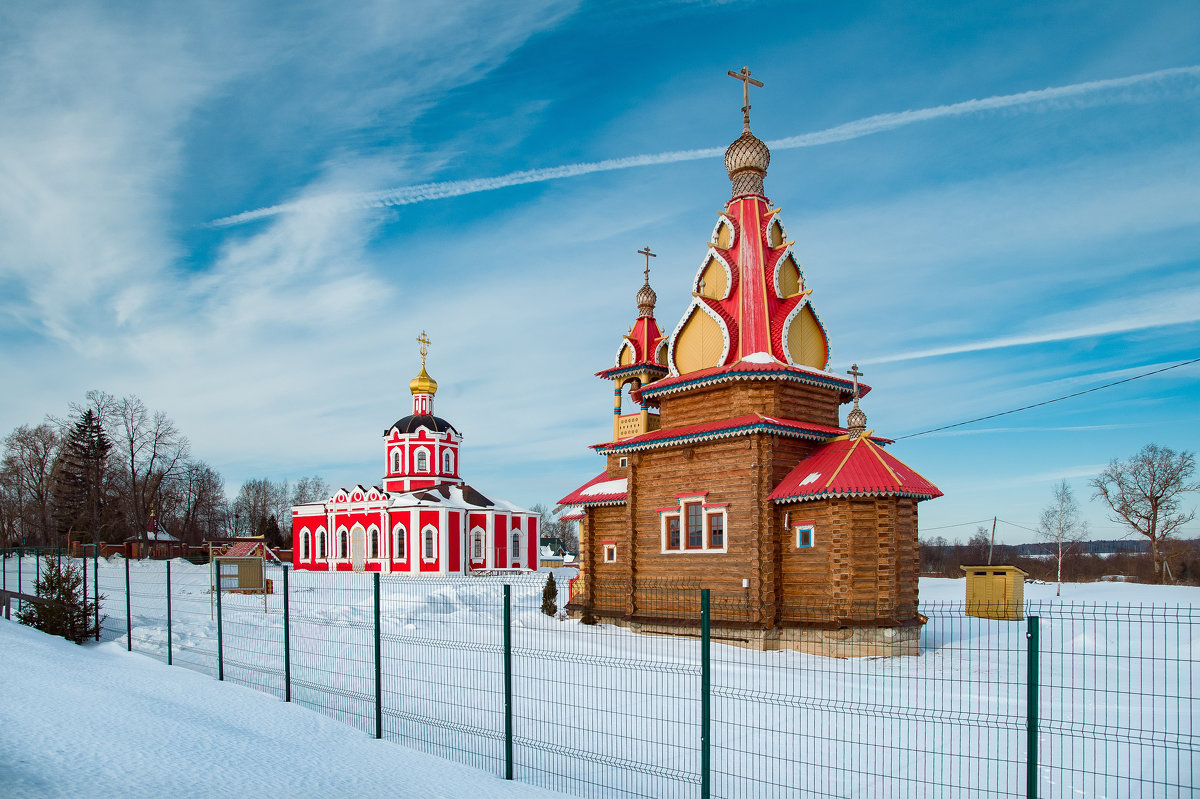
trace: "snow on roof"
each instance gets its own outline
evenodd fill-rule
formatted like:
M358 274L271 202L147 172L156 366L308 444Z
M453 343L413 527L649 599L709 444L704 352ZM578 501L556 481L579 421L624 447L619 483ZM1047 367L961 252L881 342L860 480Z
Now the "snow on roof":
M606 471L601 473L565 497L559 500L558 505L589 505L620 504L625 502L627 494L627 479L623 478L618 480L610 479Z

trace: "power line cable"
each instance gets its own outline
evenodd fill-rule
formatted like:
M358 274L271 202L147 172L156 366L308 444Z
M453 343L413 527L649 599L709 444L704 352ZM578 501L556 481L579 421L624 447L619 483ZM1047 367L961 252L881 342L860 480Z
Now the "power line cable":
M895 441L907 439L1000 417L1080 396L1164 372L1200 362L1200 357L1172 365L1096 387L1025 406L915 433L897 437Z

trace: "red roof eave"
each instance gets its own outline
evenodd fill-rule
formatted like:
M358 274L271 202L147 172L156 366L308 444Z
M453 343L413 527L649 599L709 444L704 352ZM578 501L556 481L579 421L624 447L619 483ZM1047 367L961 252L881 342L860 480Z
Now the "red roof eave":
M658 380L633 393L633 400L641 401L643 394L648 399L697 387L705 386L740 378L769 380L774 379L796 381L841 392L841 402L850 402L853 398L853 381L823 371L793 366L781 363L760 363L739 361L729 365L712 367ZM859 398L863 397L871 391L870 385L859 382Z
M558 501L556 505L587 507L585 506L625 504L628 490L601 494L595 493L586 494L585 491L595 485L615 479L604 471Z
M707 440L761 432L766 432L821 441L847 434L846 430L842 428L775 418L759 414L751 414L728 419L676 428L662 429L614 442L595 444L591 448L602 453L658 448L677 443ZM878 444L891 444L892 440L883 438L872 438Z

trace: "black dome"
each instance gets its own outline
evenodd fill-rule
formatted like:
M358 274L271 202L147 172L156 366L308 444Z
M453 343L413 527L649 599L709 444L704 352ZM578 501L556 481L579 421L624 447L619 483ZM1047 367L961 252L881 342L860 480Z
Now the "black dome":
M424 427L439 433L451 431L458 435L458 431L450 423L439 417L426 414L420 415L409 415L397 421L385 431L385 436L392 428L403 434L413 433L420 427Z

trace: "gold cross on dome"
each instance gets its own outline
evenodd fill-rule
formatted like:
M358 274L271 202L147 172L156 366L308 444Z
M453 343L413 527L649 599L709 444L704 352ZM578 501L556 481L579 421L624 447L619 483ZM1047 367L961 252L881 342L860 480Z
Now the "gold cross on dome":
M650 264L649 259L652 257L658 257L652 252L647 244L642 250L636 252L645 256L646 264L644 272L647 285L648 283L648 277Z
M422 366L424 367L429 345L431 343L426 334L423 330L416 340L420 345L420 353L422 357Z
M744 66L739 72L728 71L728 75L743 82L743 98L744 130L749 132L749 115L750 107L748 90L750 85L762 88L764 85L761 81L751 78L751 72L748 66Z

